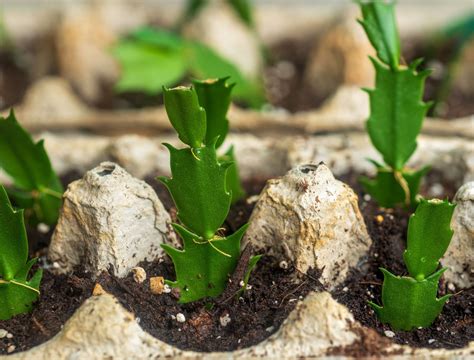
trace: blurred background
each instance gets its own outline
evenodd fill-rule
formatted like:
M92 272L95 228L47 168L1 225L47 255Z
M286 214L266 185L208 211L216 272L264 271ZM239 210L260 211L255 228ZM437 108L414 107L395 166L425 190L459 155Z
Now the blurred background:
M266 111L299 112L318 108L342 86L371 87L374 81L373 67L367 57L374 52L356 19L359 12L354 2L339 0L273 0L188 0L123 1L119 0L2 0L0 11L0 111L19 106L57 100L53 111L63 112L65 116L79 109L115 110L160 107L162 86L173 86L186 83L192 78L210 78L230 75L236 86L233 99L239 107ZM431 68L433 72L426 85L426 99L436 101L429 116L450 119L474 114L474 2L470 0L400 0L396 9L405 63L424 56L423 67Z

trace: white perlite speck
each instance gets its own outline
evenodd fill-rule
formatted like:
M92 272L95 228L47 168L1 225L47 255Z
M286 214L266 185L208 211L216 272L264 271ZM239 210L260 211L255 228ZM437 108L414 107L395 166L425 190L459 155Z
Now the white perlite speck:
M392 338L395 337L395 333L394 332L389 330L385 330L384 332L385 336L390 337L388 338Z
M0 329L0 339L5 338L7 336L8 332L8 331L4 329Z
M181 323L184 323L186 320L185 316L183 315L185 314L179 313L176 316L176 320Z
M225 327L231 322L231 318L229 314L227 312L226 314L220 317L219 319L221 326Z

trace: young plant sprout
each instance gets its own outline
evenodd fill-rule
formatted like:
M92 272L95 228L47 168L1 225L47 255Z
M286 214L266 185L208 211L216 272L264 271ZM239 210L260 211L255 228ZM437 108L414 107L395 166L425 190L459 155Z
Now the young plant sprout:
M232 191L228 185L228 171L234 164L229 161L219 161L216 152L216 145L222 143L221 136L226 134L226 125L218 122L225 118L227 103L225 93L230 93L231 86L225 85L225 79L195 83L198 91L193 87L179 87L171 89L164 89L164 100L167 113L172 125L177 132L179 139L188 146L179 150L168 144L164 145L170 150L172 178L160 178L170 192L178 210L178 218L183 225L172 224L183 240L184 250L179 250L167 245L161 245L174 263L177 281L167 283L180 290L180 302L185 303L208 297L216 297L224 291L229 276L233 273L240 256L240 242L247 227L247 223L229 237L222 236L222 226L228 214L232 199ZM223 100L215 95L223 95L224 104L219 102ZM206 109L200 106L200 98ZM206 110L210 112L206 118Z
M9 196L18 207L27 209L27 217L30 222L40 222L52 225L57 221L62 201L63 188L51 165L49 158L44 148L43 140L35 143L30 135L19 125L12 110L7 118L0 117L0 166L13 180L14 188L8 189Z
M435 199L431 200L422 200L409 221L408 231L407 248L404 253L404 260L410 276L395 276L386 269L380 268L384 275L382 294L383 307L371 302L369 302L382 322L388 323L396 330L409 330L419 327L429 327L440 313L445 303L451 295L446 295L440 298L436 298L439 279L448 268L438 269L440 259L446 251L452 238L453 232L450 227L451 220L455 205L445 201Z
M370 100L370 116L367 122L367 129L374 147L383 155L384 165L370 159L377 169L376 179L361 178L361 182L366 192L373 196L382 207L393 207L400 204L415 206L421 180L428 170L428 166L417 170L407 169L405 165L417 147L417 137L420 132L425 115L431 104L422 101L425 79L430 74L430 70L416 71L423 59L417 59L407 66L400 64L400 43L394 11L394 3L379 0L375 0L367 3L360 1L363 18L360 22L377 54L377 58L370 57L376 71L376 84L375 89L367 90Z
M42 276L42 270L40 269L28 280L31 267L35 264L36 259L28 260L28 244L23 215L23 210L15 211L12 206L4 188L0 184L0 320L7 320L18 314L29 312L31 310L33 302L36 301L39 295L39 288Z

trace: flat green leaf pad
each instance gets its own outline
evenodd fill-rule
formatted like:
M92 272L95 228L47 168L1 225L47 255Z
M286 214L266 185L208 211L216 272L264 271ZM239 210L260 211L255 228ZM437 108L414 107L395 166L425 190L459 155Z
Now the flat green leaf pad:
M452 238L453 232L450 226L451 220L455 207L455 205L445 201L435 199L433 200L421 200L415 212L411 217L409 222L408 231L407 249L404 254L404 260L411 276L416 279L421 280L431 274L438 268L440 259L446 251Z
M164 102L169 119L172 125L178 134L179 140L193 148L197 148L201 146L206 136L206 112L199 104L197 93L194 88L181 86L171 89L164 89Z
M23 217L23 211L15 211L12 207L4 188L0 185L0 320L5 320L10 318L15 315L30 311L33 302L38 298L40 281L42 276L41 270L37 271L31 280L27 280L29 271L35 260L27 262L28 254L28 245Z
M423 103L422 99L424 88L424 82L430 71L417 72L416 67L420 62L414 62L410 67L391 70L377 60L372 59L376 72L376 87L372 90L367 90L370 100L370 116L367 122L367 129L372 142L376 149L381 153L386 164L396 170L401 170L415 150L417 145L416 140L421 128L423 121L430 104Z
M175 230L179 233L183 240L184 246L184 250L178 250L167 245L162 245L163 248L172 259L175 266L177 280L174 282L167 282L171 285L180 289L180 302L185 303L198 300L204 297L214 297L220 295L224 290L227 284L227 280L232 274L237 264L240 254L240 242L248 225L245 225L232 235L226 238L215 238L215 240L207 241L197 235L190 232L180 225L174 224Z
M217 137L216 149L220 147L227 135L229 127L229 123L227 119L227 114L231 101L231 96L232 88L236 85L227 83L227 78L221 78L219 79L211 79L202 81L194 80L193 85L198 96L200 106L204 108L206 113L207 127L205 141L205 145L213 144Z
M394 69L398 67L400 55L400 41L397 28L395 14L394 10L395 2L389 2L378 0L374 0L370 2L365 2L359 1L363 17L359 22L363 27L373 47L376 49L378 58Z
M178 217L183 224L194 233L206 239L212 238L224 222L229 211L232 195L226 189L226 174L228 167L233 163L226 163L220 164L217 159L214 145L191 149L187 148L179 150L168 144L164 144L170 150L172 178L159 178L168 188L178 209Z
M438 282L442 274L446 269L445 267L422 281L418 281L410 277L399 277L392 274L387 270L381 269L384 275L384 281L382 291L382 297L383 307L371 302L370 304L382 322L390 324L394 330L403 330L408 331L414 328L421 327L429 327L440 313L444 305L451 295L447 295L437 299Z

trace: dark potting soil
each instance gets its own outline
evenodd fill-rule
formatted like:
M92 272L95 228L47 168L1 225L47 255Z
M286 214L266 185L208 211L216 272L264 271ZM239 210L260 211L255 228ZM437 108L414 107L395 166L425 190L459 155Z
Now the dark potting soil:
M318 272L313 270L306 276L299 274L295 277L295 269L281 269L272 257L264 256L252 274L250 283L253 287L239 298L228 292L223 298L189 304L178 304L174 293L158 295L151 294L147 284L137 284L131 277L119 280L108 274L103 274L100 281L105 289L115 295L125 307L136 314L142 327L151 334L180 348L201 351L222 351L238 349L258 343L275 332L300 299L311 291L322 291ZM363 339L348 347L333 349L333 353L355 356L384 355L386 347L393 342L419 347L436 347L451 348L465 346L474 336L472 310L474 298L472 288L458 293L451 288L448 292L457 293L450 300L432 327L411 332L395 332L394 338L389 338L383 333L391 328L380 323L367 304L367 299L380 303L382 276L377 267L383 266L397 274L406 273L402 258L409 213L400 210L390 211L380 209L371 201L365 201L360 187L357 182L358 174L347 174L341 178L354 187L360 198L360 206L370 233L374 241L368 260L361 269L365 272L352 271L346 282L332 293L338 301L348 306L356 319L370 329L361 334ZM91 293L94 283L84 274L79 273L69 276L55 276L45 270L41 298L32 313L18 316L11 320L0 322L0 329L5 329L15 336L0 339L0 354L6 353L13 344L16 351L26 350L47 340L56 334L67 320ZM239 202L233 206L226 224L228 231L232 232L248 220L255 203L248 199ZM168 257L159 261L143 264L148 276L162 276L168 279L174 279L174 270ZM422 191L427 191L435 185L442 186L444 194L452 198L456 187L436 173L428 176ZM175 216L174 206L164 186L151 177L146 180L153 186L167 209ZM259 194L265 183L264 179L254 179L244 184L249 196ZM34 243L40 244L34 254L44 254L48 235L43 235L44 241L38 238ZM79 174L70 174L64 180L65 184L79 177ZM176 319L177 313L182 313L187 320L180 324ZM441 282L440 295L446 293L448 284ZM223 327L220 321L229 315L230 323Z
M99 280L105 290L115 295L126 308L135 313L142 328L152 335L178 348L203 352L214 351L228 351L244 348L258 343L277 331L280 326L297 304L299 299L303 299L310 291L321 291L322 287L319 282L319 272L313 271L296 279L294 268L281 269L272 257L264 256L253 272L249 282L252 287L239 297L233 291L215 299L210 299L181 305L177 301L178 296L173 292L167 294L155 295L151 293L147 282L140 284L136 283L131 276L120 280L106 274ZM167 279L175 279L174 269L170 260L166 258L161 261L142 264L149 276L162 276ZM182 323L177 321L176 314L183 314L186 322ZM228 324L223 323L228 320Z
M27 314L18 315L11 319L6 321L0 320L0 328L9 332L13 337L7 336L0 339L0 355L15 352L27 350L48 340L57 334L65 323L88 297L91 295L94 283L87 275L79 272L69 276L61 275L54 275L45 269L40 289L41 293L41 298L35 305L32 312Z

